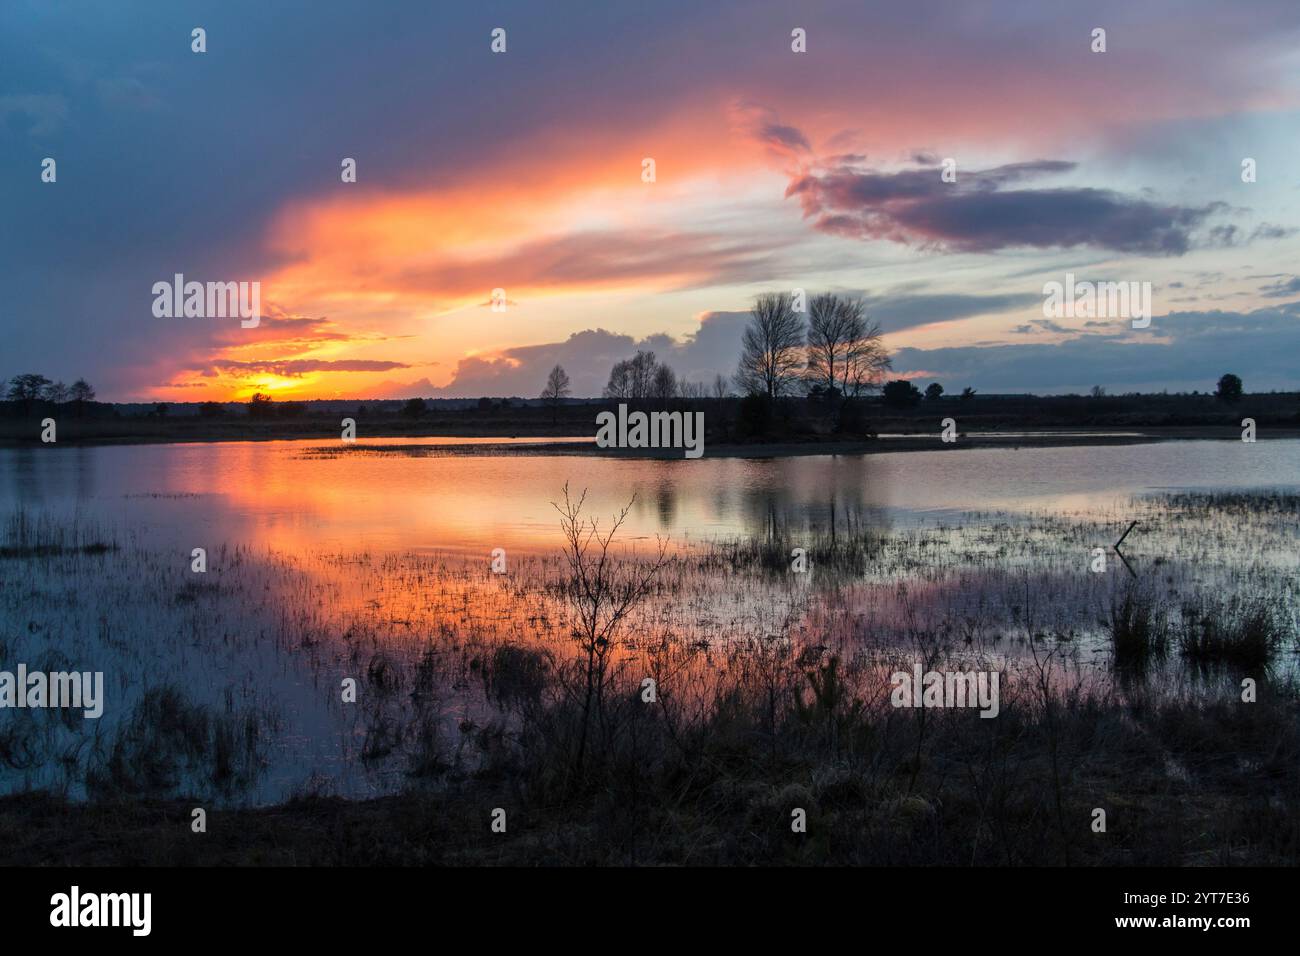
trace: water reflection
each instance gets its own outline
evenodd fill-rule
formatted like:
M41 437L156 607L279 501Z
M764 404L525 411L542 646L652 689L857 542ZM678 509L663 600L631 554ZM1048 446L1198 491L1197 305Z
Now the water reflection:
M54 646L65 659L104 670L116 695L113 714L93 732L109 735L157 685L182 687L188 700L225 717L266 710L269 772L254 797L280 800L305 778L327 777L338 792L364 794L392 784L393 763L359 755L382 751L383 729L409 709L411 683L401 685L373 713L340 707L336 689L343 677L381 673L390 659L411 682L433 655L451 690L433 699L449 733L474 712L475 661L495 645L563 644L570 632L557 579L558 517L551 505L565 483L588 491L586 513L606 520L633 499L625 534L632 542L665 534L684 548L652 602L629 626L629 653L648 653L669 643L724 656L727 642L781 635L881 662L918 641L998 663L1048 648L1076 675L1108 675L1109 654L1097 622L1126 579L1086 572L1090 548L1145 505L1129 496L1158 487L1297 487L1300 442L1172 443L1166 445L685 461L559 456L413 454L389 443L321 453L319 441L0 450L0 513L25 510L118 529L120 551L0 563L0 646L11 659L36 661ZM1159 597L1175 604L1209 582L1212 593L1293 593L1296 529L1257 502L1209 509L1149 503L1127 551ZM846 567L818 564L808 576L789 573L789 544L806 540L816 557L871 537L889 537L889 548L859 547ZM198 584L187 563L192 547L208 548L210 571ZM490 574L486 556L496 546L509 551L509 575ZM1173 661L1140 677L1169 683ZM751 549L706 548L707 542L738 540ZM54 757L40 771L59 779ZM25 785L11 773L0 788Z
M1171 487L1298 487L1300 441L1276 441L1247 446L1230 442L1178 442L1141 446L908 453L768 459L641 460L576 456L478 455L432 457L410 452L410 445L378 440L345 449L309 441L0 449L0 508L23 507L79 514L102 522L138 527L177 540L220 540L292 550L315 547L468 552L497 547L535 552L552 550L557 517L551 505L566 482L587 492L592 513L611 515L636 497L626 531L632 538L659 535L698 540L750 535L767 541L798 533L853 534L867 528L906 527L943 520L971 520L970 511L1040 509L1099 514L1134 492Z

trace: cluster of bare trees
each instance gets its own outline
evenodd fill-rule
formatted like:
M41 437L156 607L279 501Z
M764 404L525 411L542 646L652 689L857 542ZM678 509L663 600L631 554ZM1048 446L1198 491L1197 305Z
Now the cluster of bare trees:
M46 402L57 405L72 403L79 409L86 403L93 401L95 397L95 389L83 379L79 379L70 386L62 382L53 381L43 375L30 373L16 376L9 380L6 389L4 381L0 379L0 389L8 401L22 403L25 410L29 410L38 402Z
M818 397L851 399L880 388L891 365L878 325L868 320L862 299L831 293L818 294L808 301L806 312L797 311L794 297L787 293L768 293L757 297L743 335L741 360L733 381L719 373L710 384L685 381L649 350L638 350L634 356L614 364L602 396L621 401L665 401L673 399L724 399L732 394L732 381L741 393L774 398L802 394ZM568 393L568 375L557 364L541 397L556 406Z
M711 385L681 379L666 363L659 362L653 351L639 350L633 358L620 361L615 364L603 392L605 398L633 401L650 400L665 401L677 398L686 399L725 398L731 391L725 376L717 375Z
M868 321L862 299L828 293L816 295L807 303L807 318L795 308L795 299L788 293L767 293L757 298L742 340L742 353L735 381L742 391L774 398L802 393L853 398L880 387L891 363L877 324Z
M79 379L70 386L60 382L54 382L40 374L26 374L16 376L9 381L6 396L8 400L25 402L44 401L56 404L71 402L85 402L93 400L95 396L94 389L83 379Z
M677 378L671 367L657 361L654 352L639 350L633 358L620 361L614 365L604 391L605 397L626 400L663 399L677 397Z

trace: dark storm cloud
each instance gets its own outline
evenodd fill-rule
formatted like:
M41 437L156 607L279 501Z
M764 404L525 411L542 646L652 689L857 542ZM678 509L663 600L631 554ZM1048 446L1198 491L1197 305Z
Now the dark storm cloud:
M1086 187L1014 188L1027 181L1074 170L1075 163L1042 160L958 173L956 182L943 182L940 166L894 172L868 171L850 165L810 172L791 181L786 194L799 199L804 213L823 232L861 240L881 240L967 252L990 252L1010 248L1065 248L1084 246L1149 255L1181 255L1194 245L1194 231L1210 216L1227 208L1225 203L1213 202L1195 207L1161 204L1104 189Z

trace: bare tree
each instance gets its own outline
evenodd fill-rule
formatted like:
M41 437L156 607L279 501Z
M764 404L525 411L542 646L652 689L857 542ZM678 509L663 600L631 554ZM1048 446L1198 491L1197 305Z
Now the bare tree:
M667 401L677 396L679 386L675 374L671 368L665 364L660 364L656 367L650 388L650 396L661 401Z
M846 399L859 397L863 392L880 387L892 363L883 344L879 325L867 322L863 300L828 293L815 296L809 303L810 321L807 333L805 379L810 386L816 386L828 396L837 393Z
M600 533L597 519L582 517L586 491L574 502L567 483L563 487L564 504L552 503L560 515L569 575L566 592L575 616L573 636L581 654L582 686L578 691L583 703L583 720L575 763L575 774L582 775L592 714L602 715L612 655L627 618L650 593L655 579L667 562L667 542L660 538L657 556L639 561L618 562L610 552L613 539L629 515L634 499L624 507L606 532Z
M629 360L621 360L612 367L608 382L603 391L604 397L614 399L629 399L633 397L632 365Z
M844 374L851 345L863 332L863 318L860 304L831 293L824 293L812 297L809 303L809 322L806 339L806 373L809 384L821 385L829 395L839 381L840 393L844 393Z
M867 321L863 302L859 299L823 294L814 297L810 304L810 324L807 337L807 375L810 383L821 386L828 394L837 389L844 398L855 398L865 391L880 387L892 363L881 339L881 331L878 325Z
M632 397L636 399L645 399L654 396L655 382L659 367L654 352L639 350L630 361L630 376L632 384Z
M700 400L708 397L708 388L704 383L692 382L683 380L678 383L678 394L681 398L691 400Z
M557 363L550 372L546 384L540 397L552 408L553 424L557 421L558 408L564 399L570 395L570 378L562 367Z
M655 381L660 367L653 352L639 350L633 358L619 361L612 369L609 381L603 391L606 398L641 400L655 396Z
M609 380L603 391L605 398L632 400L636 401L651 399L667 400L676 396L678 387L676 375L666 364L657 362L654 352L639 350L633 358L619 361L612 368Z
M712 386L712 397L719 400L724 399L730 394L730 384L726 376L719 373L715 376Z
M94 400L96 394L94 388L83 379L77 379L69 389L69 396L74 405L75 412L79 417L84 411L85 405Z
M843 379L845 396L849 398L858 398L863 392L878 390L882 387L887 373L892 367L892 361L882 339L882 332L878 323L867 323L864 317L856 331L856 338L850 343L845 359Z
M741 357L735 380L741 389L752 394L764 394L771 398L776 398L794 391L804 359L802 352L804 343L803 320L793 309L791 295L783 293L768 293L758 296L751 311L751 319L744 332Z

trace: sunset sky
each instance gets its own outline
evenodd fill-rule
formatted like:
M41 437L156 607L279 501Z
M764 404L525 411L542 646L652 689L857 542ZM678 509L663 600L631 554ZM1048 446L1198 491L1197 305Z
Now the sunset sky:
M741 329L755 294L799 288L860 294L883 329L899 375L987 392L1208 389L1229 370L1253 390L1300 387L1300 4L1163 2L835 3L432 3L282 0L122 3L5 0L0 22L0 379L28 371L93 383L104 401L242 399L259 390L286 398L537 395L556 361L568 368L576 395L597 395L614 361L650 347L690 381L734 372ZM1138 332L1126 320L1044 319L1043 283L1075 278L1152 282L1154 321ZM252 330L231 319L155 318L151 287L177 273L198 281L261 281L264 320ZM490 51L492 28L507 30L507 53ZM207 30L207 53L191 52L192 28ZM341 182L343 158L356 158L358 182ZM791 52L793 28L807 30L807 53ZM41 182L43 158L57 160L57 182ZM1091 52L1093 28L1106 28L1106 53ZM943 183L940 162L956 159L957 183ZM1257 182L1242 182L1242 159L1256 160ZM493 288L506 290L505 312L488 307ZM642 159L655 159L656 182L642 182Z

